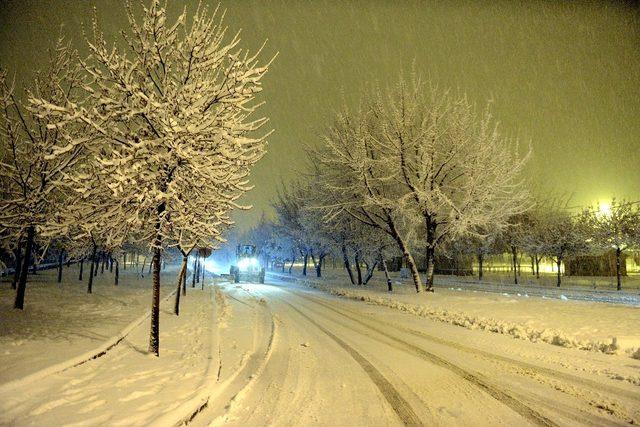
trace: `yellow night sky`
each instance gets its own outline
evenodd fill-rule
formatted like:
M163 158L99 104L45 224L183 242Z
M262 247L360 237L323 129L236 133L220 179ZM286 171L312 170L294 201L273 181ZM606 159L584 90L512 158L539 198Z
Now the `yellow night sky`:
M640 8L620 2L566 4L546 2L405 2L269 1L224 1L221 6L227 9L227 21L231 30L242 29L243 45L255 50L268 38L264 60L278 51L279 55L264 83L266 105L263 111L276 131L270 139L269 152L252 174L256 189L245 199L257 208L237 219L243 227L253 223L268 206L280 181L288 181L304 168L305 145L318 143L318 135L329 122L333 111L344 103L354 105L367 81L378 81L382 86L397 79L400 70L410 71L414 62L416 70L436 83L466 92L480 107L489 101L505 132L519 137L524 144L531 143L535 154L526 171L533 187L540 193L557 192L573 195L572 204L596 203L612 196L640 199ZM127 22L120 1L10 1L0 3L0 65L16 75L18 85L31 75L32 70L45 62L43 49L53 42L60 28L81 50L83 45L81 23L88 24L91 10L95 4L104 28L116 30ZM178 1L169 5L177 14ZM194 9L197 2L191 1L187 7Z

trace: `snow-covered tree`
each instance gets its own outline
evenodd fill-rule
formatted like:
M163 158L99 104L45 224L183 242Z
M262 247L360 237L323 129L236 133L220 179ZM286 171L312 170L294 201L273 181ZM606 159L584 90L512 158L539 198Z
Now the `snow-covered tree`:
M465 235L454 240L457 244L456 247L461 249L462 254L470 254L476 257L478 265L477 275L479 281L483 281L484 271L484 263L487 256L499 252L502 248L499 247L499 242L500 234L498 230L481 230L479 235Z
M127 5L128 31L121 32L126 48L110 47L94 18L92 40L87 41L91 55L81 63L87 78L83 88L88 99L86 104L48 102L44 99L34 99L42 117L57 118L56 127L63 128L74 123L85 123L98 138L91 146L109 197L116 202L118 220L130 225L138 242L145 242L153 253L153 295L149 352L159 355L159 313L160 269L163 248L175 242L175 231L185 226L171 227L186 211L199 222L210 221L210 211L201 211L201 217L191 215L195 208L211 203L213 212L222 219L230 208L241 208L235 201L250 188L248 181L249 169L264 155L266 135L255 135L268 119L250 117L261 104L254 102L269 64L259 66L258 55L250 55L238 47L240 39L236 36L229 40L221 20L201 5L189 20L185 11L173 22L169 22L165 7L157 0L153 0L149 6L143 7L142 19L138 19L132 7ZM69 150L78 145L86 145L86 141L70 141Z
M421 234L426 248L428 289L432 289L436 247L446 239L464 235L480 235L480 230L505 228L510 217L530 208L520 175L528 156L519 157L517 143L499 134L497 125L488 111L478 113L464 96L456 97L448 92L426 87L417 78L408 84L402 81L385 95L371 95L358 115L340 114L324 138L327 149L318 151L316 163L322 165L324 183L339 199L328 205L334 212L345 211L364 222L384 230L396 241L407 259L418 291L421 287L420 279L409 249L408 237L399 231L400 224Z
M501 134L489 110L478 112L464 96L454 96L449 92L426 86L416 77L410 83L402 81L385 96L379 96L373 104L372 110L375 126L372 141L389 171L386 176L396 177L403 185L398 203L424 225L427 256L427 287L432 288L436 248L445 239L467 234L480 235L482 230L504 228L511 216L524 212L530 207L520 174L528 156L519 157L517 143Z
M542 254L549 257L556 263L557 271L557 286L561 287L561 266L565 259L570 255L577 255L586 251L586 239L581 226L575 219L571 213L561 207L555 206L550 206L539 214L538 220L539 224L535 226L539 228L542 234Z
M294 246L302 258L303 262L302 275L307 275L308 262L311 258L317 274L321 271L323 259L328 253L328 244L319 233L317 229L319 219L309 203L308 186L303 182L296 182L287 187L283 186L273 203L277 219L275 229L277 234L290 242L290 246Z
M559 247L565 246L564 253L561 258L566 258L566 254L574 254L582 250L584 245L578 241L583 229L573 222L566 231L571 235L567 236L563 245L561 241L564 237L556 235L555 230L559 222L567 221L566 215L569 210L571 198L566 196L557 195L543 198L537 198L533 209L528 212L526 216L521 218L522 223L518 233L518 247L531 258L532 266L532 272L539 280L539 266L543 256L549 256L556 260L558 259Z
M408 231L398 201L402 195L397 179L397 169L390 168L389 158L385 148L376 143L375 122L370 107L361 109L356 113L342 112L337 115L333 123L323 135L324 146L311 153L313 163L317 165L319 173L318 180L326 197L322 206L326 211L326 220L344 213L367 225L378 229L389 235L398 246L409 266L416 291L422 291L422 282L408 240Z
M640 226L640 210L637 204L624 200L619 201L614 198L608 206L592 206L584 210L581 217L581 222L586 226L592 245L603 251L615 249L617 290L622 290L621 265L623 252L637 244Z
M311 194L308 187L305 193L304 206L301 212L301 225L306 237L306 246L314 268L317 277L321 277L326 257L331 254L332 248L331 230L322 224L323 219L323 215L313 204L313 200L307 196Z
M378 228L367 225L343 211L332 214L331 207L334 194L327 191L327 187L319 184L322 179L322 174L316 166L310 176L310 182L307 189L304 193L307 207L303 211L303 226L316 242L315 246L326 253L341 254L344 266L349 276L351 283L355 285L366 285L373 275L376 267L381 263L386 266L385 257L389 252L389 247L395 245L387 234ZM364 275L361 269L363 264L365 268ZM313 164L313 154L311 158Z
M545 220L547 213L538 204L535 209L530 212L527 223L523 227L520 241L522 249L529 255L532 261L532 272L539 280L539 266L544 256L546 247L545 236L546 238Z
M61 132L55 125L57 118L52 116L43 117L35 112L28 103L21 103L14 91L14 87L7 77L6 72L0 72L0 150L4 154L0 163L0 175L4 184L2 199L0 199L0 229L4 230L3 237L13 240L21 256L16 257L21 260L20 271L14 307L23 310L27 279L27 271L32 259L36 235L44 233L49 229L53 214L67 209L66 200L59 185L67 180L67 176L83 158L83 147L75 142L87 142L92 136L83 132L85 127L82 123L74 123ZM61 37L49 52L48 68L37 73L31 87L26 90L26 97L37 98L48 104L79 104L81 72L76 60L76 54Z
M174 314L179 315L180 300L181 296L186 296L186 282L188 258L196 248L211 246L214 241L220 242L224 241L222 236L225 230L232 226L232 222L229 217L229 211L233 206L233 201L225 199L224 194L219 196L211 193L205 194L201 192L201 188L195 188L191 186L183 186L182 191L176 192L173 207L172 214L167 233L167 245L176 247L182 256L181 268L178 275L176 295L174 307Z

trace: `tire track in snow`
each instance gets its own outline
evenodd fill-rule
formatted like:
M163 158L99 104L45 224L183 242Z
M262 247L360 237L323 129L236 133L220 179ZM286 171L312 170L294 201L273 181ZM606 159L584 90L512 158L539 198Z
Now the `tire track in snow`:
M423 359L452 372L467 381L475 385L495 399L507 406L525 418L538 425L547 426L555 426L555 423L527 405L477 375L466 370L434 354L394 336L355 317L336 309L330 305L325 303L293 291L288 290L286 291L301 298L312 302L332 311L357 323L391 340L396 343L405 350L418 356ZM292 307L298 311L293 305Z
M365 316L368 320L383 326L391 326L395 329L420 338L483 358L487 360L497 362L513 370L514 368L522 370L526 375L542 384L544 384L571 396L582 400L590 406L598 408L625 422L633 421L633 416L624 411L619 410L620 404L601 394L604 390L608 393L630 399L640 404L640 393L627 390L614 386L579 377L571 374L517 360L478 349L466 346L462 344L431 335L424 332L402 326L393 322L382 322L374 316L357 312L341 306L343 311L356 316ZM587 394L574 392L569 388L559 387L556 382L558 379L590 389L586 391ZM295 294L301 297L309 299L320 304L322 303L311 297ZM616 411L601 407L601 405L616 407ZM607 405L601 402L604 397L612 405Z
M157 425L169 425L178 426L194 423L198 425L213 425L217 423L222 423L233 407L251 387L266 366L272 354L277 332L277 328L273 315L269 309L258 302L254 304L249 304L225 292L223 288L216 286L216 301L221 303L223 307L220 319L225 320L218 330L232 327L227 324L231 315L232 309L226 300L227 297L250 308L253 313L253 348L250 353L243 356L235 371L223 381L220 376L222 369L222 358L220 354L218 372L211 379L211 384L205 388L196 405L191 407L186 415L181 415L178 419L162 420ZM219 335L217 340L219 345L221 338Z
M391 326L396 329L418 337L468 353L504 363L510 364L524 369L528 369L538 374L548 376L555 379L560 378L573 383L589 387L600 391L605 390L610 393L617 394L631 399L640 401L640 393L627 390L614 386L600 383L586 378L582 378L571 374L521 361L492 353L428 334L422 331L408 328L393 322L382 322L373 316L363 313L356 312L343 307L340 309L351 314L365 316L370 320L379 324ZM305 297L310 299L313 297Z
M319 324L306 314L301 311L293 305L285 301L285 303L337 343L341 347L358 363L373 382L396 413L404 425L421 425L422 423L408 403L398 392L393 386L371 363L352 347L344 341Z

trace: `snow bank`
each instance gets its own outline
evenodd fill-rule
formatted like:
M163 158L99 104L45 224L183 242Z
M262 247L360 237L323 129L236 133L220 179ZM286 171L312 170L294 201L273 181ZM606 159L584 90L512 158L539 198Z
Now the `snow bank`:
M469 316L463 313L454 311L433 309L418 305L404 303L388 298L373 297L344 289L328 289L327 291L334 295L359 300L378 305L397 309L401 311L466 328L483 330L512 336L516 338L536 342L543 342L560 346L613 354L619 349L615 338L609 343L576 340L559 331L547 329L537 330L523 325L486 318Z
M580 339L560 330L548 328L537 328L533 326L511 321L501 320L486 316L470 315L461 311L440 308L428 307L424 305L408 303L400 300L399 296L381 297L371 291L351 289L337 286L311 279L304 279L278 275L277 277L286 281L292 281L300 284L327 292L333 295L391 308L415 315L473 330L482 330L497 333L532 342L541 342L563 347L612 354L624 354L634 358L640 359L640 344L635 339L623 340L613 337L608 341L593 339Z

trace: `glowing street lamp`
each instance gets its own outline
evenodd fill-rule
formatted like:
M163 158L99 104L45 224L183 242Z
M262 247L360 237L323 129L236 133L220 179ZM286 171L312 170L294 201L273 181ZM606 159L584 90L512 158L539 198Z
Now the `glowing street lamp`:
M600 217L610 217L611 215L611 207L610 203L606 202L599 202L597 215Z

